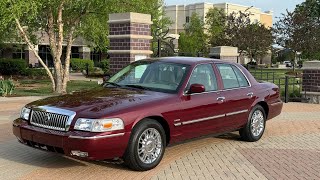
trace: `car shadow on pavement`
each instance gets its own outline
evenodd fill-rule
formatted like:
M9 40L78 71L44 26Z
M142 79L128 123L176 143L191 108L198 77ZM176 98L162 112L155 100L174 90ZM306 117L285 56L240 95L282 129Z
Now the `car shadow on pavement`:
M11 140L4 143L0 143L0 160L1 164L7 163L12 164L16 163L20 165L23 164L35 166L39 167L54 168L61 168L77 166L86 166L86 164L80 161L72 159L68 157L61 155L57 153L48 152L41 150L35 149L21 144L16 140Z
M95 165L115 169L124 170L128 168L122 164L118 164L114 162L108 161L85 161L76 159L60 154L32 148L21 144L16 140L11 140L4 143L0 143L0 163L2 164L6 163L11 164L17 164L21 165L22 164L45 168L63 168L85 166Z
M231 141L242 141L240 136L239 133L233 132L229 132L231 133L222 134L216 137L216 138L223 139Z
M169 147L172 147L184 144L191 143L196 143L197 141L201 141L207 139L222 139L232 141L241 141L241 139L238 133L234 132L229 132L231 133L217 134L211 134L198 137L181 141L173 144L169 144L168 148Z

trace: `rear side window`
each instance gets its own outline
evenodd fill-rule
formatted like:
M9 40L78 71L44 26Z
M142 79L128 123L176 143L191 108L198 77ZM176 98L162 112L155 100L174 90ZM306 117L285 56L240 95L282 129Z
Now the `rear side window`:
M249 84L247 80L241 71L236 67L232 65L226 64L217 64L217 66L220 72L224 87L224 89L230 89L234 88L245 87L249 86Z
M223 81L224 89L228 89L241 87L240 86L237 77L233 69L230 65L226 64L218 64L217 66L219 70Z
M237 77L240 87L248 87L249 85L249 83L243 73L236 67L232 65L232 67Z

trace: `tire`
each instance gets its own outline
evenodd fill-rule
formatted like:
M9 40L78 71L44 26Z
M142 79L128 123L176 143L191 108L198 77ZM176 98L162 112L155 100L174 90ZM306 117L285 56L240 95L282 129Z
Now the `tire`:
M250 142L254 142L259 140L262 136L264 132L266 124L266 115L265 111L262 106L258 105L257 105L255 106L254 106L249 115L249 117L247 123L244 128L240 129L239 132L242 140Z
M166 141L166 135L164 130L161 124L156 121L152 119L145 119L137 124L133 129L129 142L129 143L123 158L125 165L134 170L139 171L144 171L152 169L158 165L162 159L165 151ZM148 144L147 146L142 146L143 143ZM151 136L153 132L153 137L148 137L147 135Z

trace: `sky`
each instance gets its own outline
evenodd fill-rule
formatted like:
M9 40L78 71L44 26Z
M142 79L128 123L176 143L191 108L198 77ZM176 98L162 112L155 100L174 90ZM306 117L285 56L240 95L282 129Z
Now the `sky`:
M275 18L281 16L281 14L286 12L286 8L290 11L294 10L295 6L305 1L306 0L165 0L165 5L178 5L196 3L202 2L215 3L220 3L225 2L243 5L248 6L253 6L259 8L263 11L268 11L270 10L274 12L274 21L278 20Z

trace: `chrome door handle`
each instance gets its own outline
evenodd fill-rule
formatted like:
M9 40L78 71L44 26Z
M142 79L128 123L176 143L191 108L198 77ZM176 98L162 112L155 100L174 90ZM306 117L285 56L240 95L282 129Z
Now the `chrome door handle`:
M249 96L251 99L253 96L253 92L251 92L246 95Z
M217 100L218 101L224 102L225 98L226 97L218 97Z

